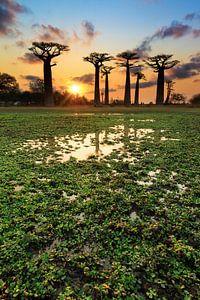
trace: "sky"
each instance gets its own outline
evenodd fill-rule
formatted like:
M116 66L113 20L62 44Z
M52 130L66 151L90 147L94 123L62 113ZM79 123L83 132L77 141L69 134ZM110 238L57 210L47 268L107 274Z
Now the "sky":
M93 99L94 81L94 66L88 62L83 61L83 57L87 56L92 52L104 52L116 57L117 54L127 50L136 51L140 56L140 61L133 63L143 65L142 71L147 79L140 82L140 101L147 103L155 101L157 74L143 63L144 58L162 54L173 54L172 60L179 60L179 64L165 73L167 79L175 80L174 92L183 94L189 99L195 94L200 93L200 9L199 0L72 0L41 0L0 0L0 49L1 53L0 66L0 72L15 76L22 90L28 90L30 81L43 77L43 69L42 62L35 60L28 49L34 41L54 42L69 46L70 51L62 53L55 61L57 65L52 68L54 89L61 90L68 90L73 92L72 88L75 84L79 88L78 92L89 99ZM117 67L111 73L109 79L110 99L124 99L125 69ZM131 78L131 97L134 98L134 88L136 79L133 67ZM104 88L104 78L101 78L100 87L103 94ZM113 60L106 65L116 66L117 61Z

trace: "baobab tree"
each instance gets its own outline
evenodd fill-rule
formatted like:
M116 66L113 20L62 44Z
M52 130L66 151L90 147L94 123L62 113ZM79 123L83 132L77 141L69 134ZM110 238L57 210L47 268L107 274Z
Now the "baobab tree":
M173 84L174 86L175 82L171 80L166 80L167 90L167 95L166 99L164 103L165 105L169 104L170 100L171 93L173 90Z
M103 66L103 62L108 61L110 61L113 57L111 56L107 53L101 53L93 52L88 56L83 58L83 60L89 62L94 65L95 69L95 81L94 98L94 104L95 106L100 104L100 97L99 80L101 67Z
M164 100L164 82L165 82L164 78L164 74L165 70L170 69L180 62L178 60L174 60L170 61L170 58L174 55L169 55L161 54L163 55L159 55L152 57L150 57L145 60L146 64L152 68L153 68L154 72L158 73L157 84L156 105L157 104L163 104Z
M43 69L44 73L44 93L45 105L48 106L54 106L53 92L52 79L52 73L51 68L57 64L55 63L51 63L53 58L57 57L58 56L64 51L69 51L69 47L65 45L63 45L56 43L36 42L32 42L32 47L28 49L37 57L43 61L44 65Z
M138 71L134 73L136 76L136 81L135 92L134 105L138 105L139 103L139 82L141 79L145 79L145 75L140 71Z
M109 66L103 66L101 70L102 75L105 76L105 105L109 105L109 82L108 77L111 72L114 68L115 67Z
M130 69L133 65L133 63L129 62L135 60L139 58L135 52L131 51L124 51L126 52L119 53L117 56L117 57L119 60L119 61L118 65L122 67L126 67L126 78L125 87L124 104L127 105L131 105L131 95L130 88L131 90L130 79Z

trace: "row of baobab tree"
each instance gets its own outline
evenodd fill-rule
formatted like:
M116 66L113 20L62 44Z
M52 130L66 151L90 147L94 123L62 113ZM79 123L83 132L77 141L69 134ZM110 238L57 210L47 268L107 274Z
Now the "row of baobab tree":
M131 105L131 88L130 77L131 69L134 65L134 61L138 63L139 57L136 52L132 51L125 51L118 54L115 58L107 53L102 53L92 52L89 56L82 58L87 62L93 64L95 68L95 76L94 99L94 105L97 106L100 104L100 88L99 84L100 80L100 72L105 78L105 104L109 104L109 83L108 79L109 75L114 68L113 66L106 66L105 63L113 60L117 60L117 65L126 68L126 79L125 84L124 105ZM55 43L38 42L34 42L29 50L38 58L43 61L44 78L44 82L45 106L54 106L53 92L52 79L52 73L51 68L57 64L52 63L52 59L60 55L65 51L70 51L68 46ZM175 60L171 60L173 55L167 55L163 54L152 57L148 57L144 62L154 70L158 75L157 79L157 83L156 104L164 104L164 88L165 78L164 74L166 69L169 69L175 66L179 61ZM134 104L137 105L139 104L139 81L144 78L144 75L140 70L135 73L137 75L135 91L135 99Z

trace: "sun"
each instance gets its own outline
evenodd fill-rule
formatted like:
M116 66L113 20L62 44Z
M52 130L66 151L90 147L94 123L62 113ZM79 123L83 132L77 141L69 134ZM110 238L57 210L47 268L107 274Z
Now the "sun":
M74 85L71 85L70 89L73 94L79 94L81 90L80 86L76 84L72 84Z

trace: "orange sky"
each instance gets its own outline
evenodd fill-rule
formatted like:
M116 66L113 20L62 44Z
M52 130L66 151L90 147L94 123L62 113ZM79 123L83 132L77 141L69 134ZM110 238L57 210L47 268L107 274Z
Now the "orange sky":
M181 8L178 0L173 1L174 8L171 12L172 0L164 0L150 1L126 0L129 10L125 16L121 13L124 6L124 1L120 0L101 1L97 0L87 0L88 8L84 6L82 0L77 0L73 3L67 3L63 0L59 2L59 7L55 7L51 1L31 1L20 0L16 1L6 0L7 6L3 7L7 12L7 19L0 21L1 56L0 67L0 72L5 72L15 76L23 90L28 89L29 81L24 78L29 75L43 78L43 63L32 64L23 62L18 58L23 58L34 40L41 40L45 37L51 41L69 45L70 51L56 58L57 66L52 68L54 89L64 88L69 89L72 84L80 84L80 90L87 98L92 99L94 86L75 81L73 78L94 73L94 68L92 64L83 61L83 57L94 51L101 52L106 52L114 56L125 50L141 49L144 45L151 48L148 52L150 56L161 54L174 54L173 59L180 60L180 69L176 71L175 83L175 92L182 93L189 98L200 91L200 75L200 55L199 51L200 27L200 18L198 6L199 1L182 2ZM123 99L124 93L125 73L117 67L110 75L110 99ZM155 100L156 86L140 89L140 101L147 103ZM147 82L156 80L156 74L149 68L144 70ZM48 2L49 18L44 10ZM101 79L101 89L104 89L104 80ZM135 83L135 77L131 76L131 83ZM103 10L106 2L107 6L107 11ZM134 89L131 90L133 100L134 94ZM10 5L11 2L19 6ZM115 65L115 61L108 64ZM135 17L132 16L135 11Z

